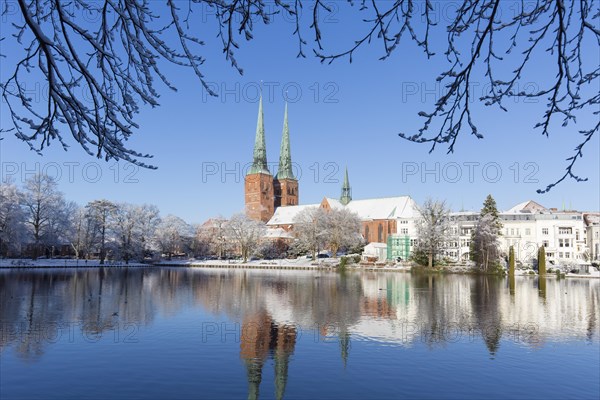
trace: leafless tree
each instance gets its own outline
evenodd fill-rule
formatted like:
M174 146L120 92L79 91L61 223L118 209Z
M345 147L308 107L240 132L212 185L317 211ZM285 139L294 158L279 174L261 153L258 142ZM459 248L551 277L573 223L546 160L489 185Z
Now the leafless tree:
M26 180L25 184L23 200L26 216L26 224L33 239L33 259L37 259L40 245L42 244L44 239L50 232L51 223L61 205L64 201L62 194L57 189L57 184L53 178L44 174L37 174Z
M432 269L436 257L442 250L445 246L450 232L449 217L449 210L443 201L435 201L431 199L427 199L419 209L419 218L416 222L417 234L417 241L416 252L422 252L428 257L428 267Z
M199 226L196 232L196 242L198 247L205 248L206 252L214 255L220 258L224 257L226 252L229 250L230 246L226 236L227 232L226 230L227 220L221 216L217 216L208 220L203 224Z
M332 257L336 257L339 250L355 247L362 241L361 233L361 222L358 215L346 209L331 209L326 212L326 218L325 222L326 230L326 243L330 250Z
M226 231L226 237L236 245L241 253L243 262L246 262L259 245L261 238L265 235L266 225L262 222L253 220L241 213L232 216L227 222L225 227Z
M0 256L5 256L14 253L20 253L21 243L25 235L25 215L21 207L23 198L22 194L14 184L10 183L0 183Z
M177 216L172 215L168 215L161 220L156 229L155 236L155 241L162 253L167 255L167 259L171 259L174 254L181 253L187 238L191 238L193 235L191 228L187 223Z
M113 213L113 230L115 234L115 238L119 247L119 256L127 265L130 260L143 255L143 235L142 224L146 216L146 207L126 203L117 203Z
M99 235L99 226L90 209L85 207L79 207L76 211L71 214L70 228L68 234L69 241L75 253L75 257L79 259L83 258L88 259L91 251L96 246Z
M325 247L326 241L326 211L319 207L314 208L308 208L300 212L297 216L294 222L294 233L297 238L300 247L310 252L314 260L321 249Z
M154 205L144 204L141 206L139 219L140 229L140 237L142 252L142 257L145 257L150 251L153 239L160 220L160 213L158 207Z
M112 202L105 199L95 200L87 204L86 207L89 211L91 216L95 221L98 227L99 243L100 248L99 249L100 264L104 264L107 254L107 241L112 238L109 236L111 233L111 220L116 209L116 205Z
M404 37L422 49L426 57L435 57L433 34L447 35L447 46L443 53L449 65L437 78L446 89L438 98L432 110L420 112L425 121L417 134L399 133L402 138L419 143L432 143L431 152L439 144L448 145L448 152L453 152L457 138L464 130L481 139L473 113L470 86L477 78L478 69L484 70L484 79L489 82L489 89L480 99L485 105L496 105L504 111L510 98L538 98L547 100L546 109L535 127L548 137L556 119L564 125L574 124L579 115L597 115L600 98L597 90L600 73L596 56L600 47L599 11L596 0L549 0L502 2L498 0L456 0L456 6L445 10L446 24L437 24L435 3L430 0L358 0L345 3L364 23L354 31L362 32L342 52L330 52L325 49L326 32L321 29L321 15L332 11L330 4L320 0L309 3L308 34L302 11L307 2L302 0L274 1L204 0L153 2L146 0L74 0L63 2L55 0L19 0L4 3L3 16L14 29L12 33L24 51L2 65L11 69L0 88L11 118L10 130L38 152L57 139L66 149L67 143L61 126L65 125L74 138L89 154L108 159L121 159L152 168L145 160L150 156L125 147L125 142L138 126L135 119L141 104L158 105L159 89L156 81L175 89L161 69L162 64L171 63L192 69L207 92L214 95L203 74L203 41L194 28L212 11L216 36L221 43L224 56L239 73L243 72L234 55L242 40L252 40L255 24L269 24L274 14L281 13L295 21L295 35L299 48L298 57L305 57L308 35L314 39L314 53L323 63L345 58L351 61L358 49L376 41L382 46L382 60L388 59L398 48ZM574 172L573 167L600 127L599 117L590 126L577 128L582 138L568 161L565 174L540 192L546 192L565 179L586 180ZM539 89L533 92L524 91L525 76L536 73L538 64L553 66L555 73L551 79L538 78ZM41 104L37 104L28 96L26 83L39 77L50 86ZM83 90L89 98L88 103L78 94ZM213 37L210 32L201 32L205 38Z

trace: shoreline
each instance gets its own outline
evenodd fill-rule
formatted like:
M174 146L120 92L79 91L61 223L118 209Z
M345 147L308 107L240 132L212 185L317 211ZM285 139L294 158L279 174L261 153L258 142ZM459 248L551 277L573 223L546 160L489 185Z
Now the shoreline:
M109 263L101 265L97 261L88 264L75 262L59 262L43 264L17 263L13 259L11 264L0 262L0 270L23 269L74 269L97 268L159 268L163 267L172 268L195 268L218 269L275 270L339 271L337 264L325 263L318 265L302 264L260 263L208 263L180 262L162 262L154 264L138 263ZM358 272L362 271L369 272L387 272L414 273L409 266L359 266L349 265L343 268L347 271ZM445 270L434 270L414 271L415 274L423 274L427 275L438 274L481 275L508 277L508 274L501 275L497 274L485 274L475 271L463 270L459 271L449 269ZM600 279L600 272L589 274L571 274L561 275L560 279L569 278L583 278ZM518 271L514 276L539 277L539 274L530 274L524 271ZM553 272L545 276L552 279L558 278Z

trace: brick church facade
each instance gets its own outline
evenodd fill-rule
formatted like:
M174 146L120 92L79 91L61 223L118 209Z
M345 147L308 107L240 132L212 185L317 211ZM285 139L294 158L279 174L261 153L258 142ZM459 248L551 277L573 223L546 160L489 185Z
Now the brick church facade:
M299 197L298 181L293 174L288 123L287 103L285 109L279 163L277 174L273 176L269 170L267 162L262 97L259 102L259 107L253 157L253 162L245 177L245 204L246 214L252 219L261 221L265 223L269 221L278 207L298 205Z
M413 216L416 203L408 196L359 200L353 200L351 188L346 168L340 197L336 199L325 197L320 204L299 205L299 188L298 181L294 175L292 165L287 105L285 109L279 161L277 173L273 176L269 170L267 160L262 98L260 98L252 164L245 177L245 210L248 217L255 220L265 222L269 228L285 232L286 238L293 229L296 217L306 208L319 207L325 209L346 209L358 215L362 224L361 234L367 243L374 242L386 243L389 237L406 230L405 225ZM398 224L404 224L400 230Z

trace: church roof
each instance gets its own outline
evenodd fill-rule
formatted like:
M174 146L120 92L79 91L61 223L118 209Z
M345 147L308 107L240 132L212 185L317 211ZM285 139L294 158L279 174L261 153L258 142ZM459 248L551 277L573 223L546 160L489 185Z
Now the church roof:
M290 233L281 228L268 228L265 233L264 237L270 239L292 239L294 238L293 234Z
M364 221L366 220L408 218L412 218L417 216L417 205L410 196L398 196L400 197L377 198L373 199L353 200L345 206L339 200L331 198L324 198L332 209L345 209L358 214L359 218ZM318 208L320 204L305 205L278 207L275 212L272 218L268 221L267 225L293 225L297 216L300 212L310 208Z
M295 223L295 220L298 214L303 211L310 208L318 208L320 204L311 204L307 205L303 205L289 206L279 207L276 209L274 214L268 222L267 225L291 225Z
M530 200L518 204L505 212L508 213L536 213L540 212L549 211L545 207L534 201Z
M357 213L362 220L385 219L410 218L415 217L417 212L417 206L413 199L409 196L400 196L398 197L379 198L360 200L353 200L344 207L353 212Z

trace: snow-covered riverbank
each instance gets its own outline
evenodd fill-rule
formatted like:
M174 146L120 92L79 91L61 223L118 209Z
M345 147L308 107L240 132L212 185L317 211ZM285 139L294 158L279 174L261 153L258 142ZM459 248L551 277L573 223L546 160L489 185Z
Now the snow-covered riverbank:
M32 260L28 259L0 259L0 268L8 269L13 268L79 268L112 267L185 267L212 268L257 269L308 270L337 269L341 260L333 258L320 259L315 262L304 257L296 259L254 260L243 262L239 260L164 260L154 264L146 263L132 262L128 264L121 262L106 261L104 265L100 264L99 260L49 259ZM348 264L345 270L360 271L403 272L410 272L411 268L408 264L385 265L372 265ZM469 265L455 265L453 266L446 266L442 272L460 274L472 274L478 272ZM600 278L600 271L592 267L589 274L568 273L563 277L580 278ZM529 269L516 269L515 276L538 276L535 272ZM555 273L549 273L547 277L555 277Z
M29 259L0 259L0 268L71 268L102 267L149 267L153 265L149 264L132 262L128 264L121 262L106 261L102 266L99 260L87 260L65 259L39 259L35 260Z

